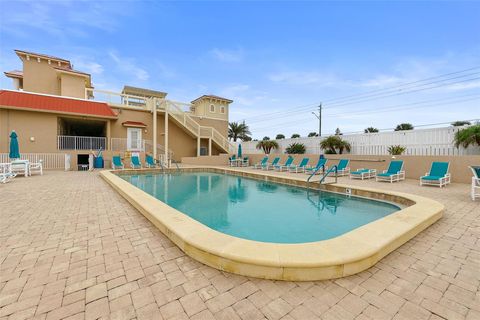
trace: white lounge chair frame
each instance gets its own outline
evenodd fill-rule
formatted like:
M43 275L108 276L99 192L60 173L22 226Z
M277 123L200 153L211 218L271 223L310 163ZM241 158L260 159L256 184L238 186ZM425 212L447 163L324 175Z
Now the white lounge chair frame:
M11 172L13 172L17 175L21 174L27 177L30 175L29 168L30 166L29 161L25 160L16 160L11 162Z
M353 172L350 172L350 178L353 179L362 179L360 180L375 178L376 176L376 169L373 169L361 168L354 172L356 172L362 170L367 170L369 171L362 172L359 174L353 174Z
M427 185L438 186L441 188L445 186L451 182L451 175L448 171L449 171L449 165L451 164L448 164L447 173L446 173L444 177L443 177L438 180L426 180L422 179L423 176L419 178L420 182L420 186ZM430 174L430 172L426 172L424 176L429 176Z
M347 167L341 170L337 170L337 176L346 176L350 174L350 167Z
M12 168L10 163L0 163L0 183L6 184L4 183L8 182L13 179L16 175L16 173L12 171Z
M469 168L471 169L473 174L472 178L471 191L471 197L474 202L476 198L480 198L480 178L477 174L474 168L472 167Z
M40 173L38 174L43 175L43 160L41 160L37 163L30 163L29 166L29 172L31 176L32 174L33 173Z

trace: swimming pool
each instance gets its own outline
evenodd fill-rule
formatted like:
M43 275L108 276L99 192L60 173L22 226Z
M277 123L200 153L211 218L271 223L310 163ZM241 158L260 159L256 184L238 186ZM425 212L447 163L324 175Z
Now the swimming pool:
M142 190L212 229L238 238L271 243L303 243L319 241L333 238L400 210L399 206L386 202L330 192L314 190L232 175L207 172L185 172L183 173L118 175L123 179Z

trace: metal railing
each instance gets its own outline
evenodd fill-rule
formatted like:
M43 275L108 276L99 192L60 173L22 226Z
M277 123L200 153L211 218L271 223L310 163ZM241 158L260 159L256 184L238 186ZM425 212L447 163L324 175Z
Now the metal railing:
M66 163L68 159L66 154L62 153L20 153L20 159L29 161L32 163L37 163L42 162L43 169L63 169L67 170L68 164ZM0 163L7 163L11 162L11 160L8 153L0 153Z
M107 137L100 137L78 136L59 135L57 138L57 150L97 150L101 149L106 150L107 148Z
M121 107L129 107L143 109L147 109L147 98L139 96L124 94L116 92L111 91L94 89L90 88L85 88L85 95L87 99L105 102L111 105Z

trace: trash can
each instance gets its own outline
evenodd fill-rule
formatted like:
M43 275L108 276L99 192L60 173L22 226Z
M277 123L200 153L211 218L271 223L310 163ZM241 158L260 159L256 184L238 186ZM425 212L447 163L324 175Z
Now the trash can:
M102 156L98 156L100 157L96 157L94 163L94 168L104 168L104 161Z

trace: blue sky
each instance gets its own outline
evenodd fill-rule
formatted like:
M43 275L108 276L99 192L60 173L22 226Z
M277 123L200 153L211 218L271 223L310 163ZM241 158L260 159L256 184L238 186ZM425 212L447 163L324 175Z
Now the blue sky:
M189 101L208 92L235 100L231 107L231 120L247 120L256 139L268 135L299 133L303 135L317 130L318 122L312 113L317 102L324 101L323 133L331 133L338 127L344 132L359 131L366 127L390 128L401 122L419 124L447 122L452 120L480 118L480 74L480 68L463 73L455 81L473 79L411 94L402 94L379 99L349 100L349 104L336 102L331 99L386 88L400 84L480 66L480 2L267 2L251 1L247 2L219 1L207 2L55 1L0 1L0 66L3 71L21 68L21 63L12 50L21 49L69 58L77 69L91 73L95 88L119 90L126 84L166 91L172 100ZM10 80L2 76L0 84L2 88L11 88Z

